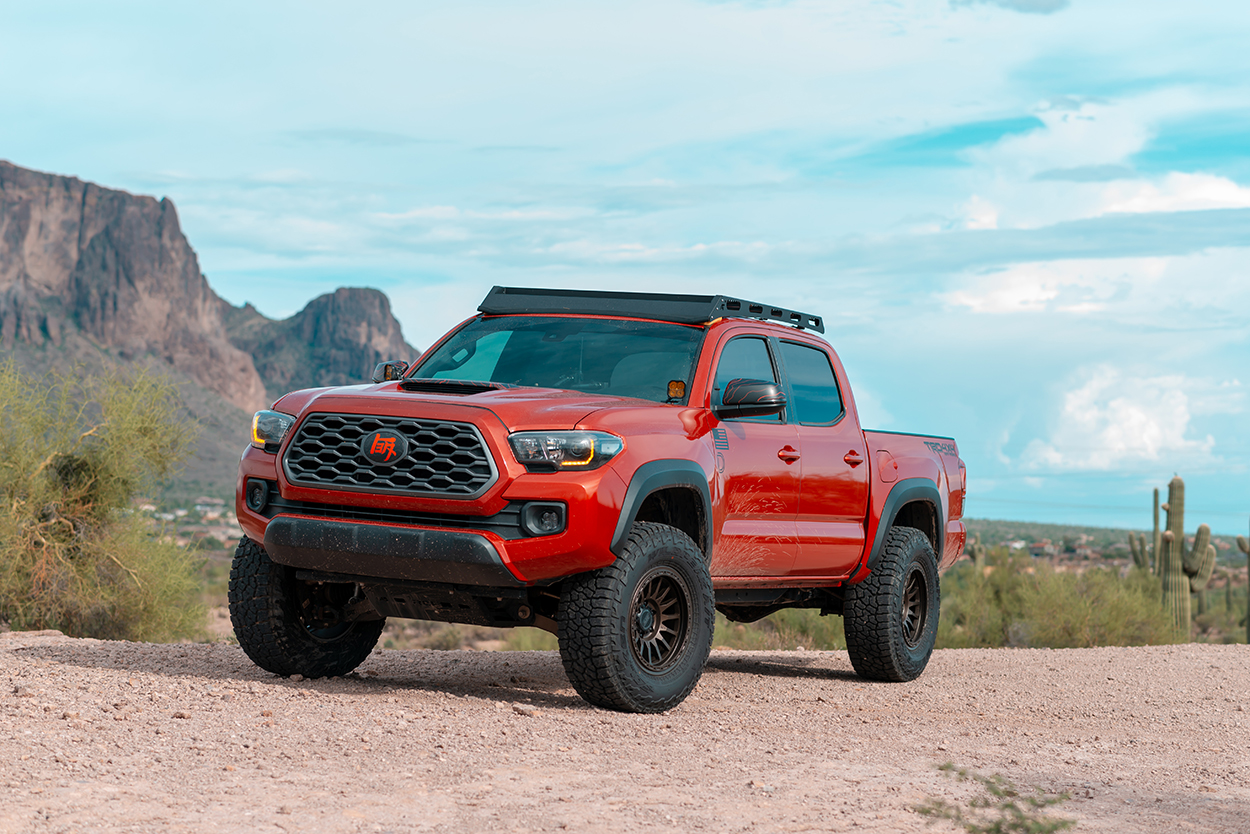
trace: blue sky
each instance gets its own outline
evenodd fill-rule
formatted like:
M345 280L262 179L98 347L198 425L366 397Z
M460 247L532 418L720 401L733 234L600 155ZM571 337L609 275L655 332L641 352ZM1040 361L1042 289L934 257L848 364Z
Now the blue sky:
M1177 4L1079 0L826 0L822 2L507 2L68 3L6 4L0 12L0 159L173 200L210 283L227 299L282 318L337 285L376 286L389 293L410 342L423 347L474 308L492 284L728 293L824 314L869 426L956 436L970 472L970 516L1142 527L1149 524L1149 491L1179 472L1188 482L1187 526L1245 533L1250 512L1250 17L1239 2Z

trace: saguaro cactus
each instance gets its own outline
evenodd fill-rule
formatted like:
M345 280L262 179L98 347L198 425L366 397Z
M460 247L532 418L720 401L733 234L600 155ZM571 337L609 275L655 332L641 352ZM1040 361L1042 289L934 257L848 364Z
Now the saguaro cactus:
M1151 560L1151 552L1148 548L1145 534L1136 534L1130 531L1129 535L1129 544L1133 559L1136 566L1147 571L1152 571Z
M1208 544L1205 551L1201 557L1197 557L1196 572L1190 576L1190 589L1197 596L1198 604L1198 611L1200 615L1206 613L1208 609L1207 587L1212 576L1218 554L1214 545ZM1187 558L1185 569L1188 574L1191 563ZM1195 552L1197 549L1197 541L1195 541Z
M1153 569L1157 576L1160 571L1160 553L1161 541L1159 491L1157 487L1153 491L1153 528L1152 547L1149 556L1154 562Z
M1238 548L1243 552L1247 554L1247 560L1248 570L1250 570L1250 541L1245 537L1238 536L1237 541ZM1247 612L1245 621L1247 629L1247 643L1250 643L1250 588L1248 588L1247 603ZM1230 578L1230 589L1231 587L1231 576Z
M1174 477L1168 486L1168 502L1162 506L1167 515L1167 529L1162 533L1158 562L1162 586L1163 607L1170 612L1177 632L1186 640L1190 636L1191 618L1190 594L1195 591L1195 579L1200 581L1199 589L1205 587L1214 566L1215 553L1210 544L1210 528L1204 524L1198 527L1193 548L1186 552L1184 533L1184 483L1180 477Z
M1149 548L1144 534L1137 535L1129 532L1129 544L1135 565L1143 569L1159 575L1159 557L1161 544L1159 491L1156 487L1153 491L1153 534Z

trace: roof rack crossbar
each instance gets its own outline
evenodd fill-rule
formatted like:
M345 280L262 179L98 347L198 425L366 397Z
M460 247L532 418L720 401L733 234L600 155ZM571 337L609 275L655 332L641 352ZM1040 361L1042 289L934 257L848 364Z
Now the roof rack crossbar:
M705 324L719 318L748 318L774 321L824 334L824 321L818 316L722 295L708 296L676 294L504 287L495 286L477 309L485 315L519 314L570 314L638 317L685 324Z

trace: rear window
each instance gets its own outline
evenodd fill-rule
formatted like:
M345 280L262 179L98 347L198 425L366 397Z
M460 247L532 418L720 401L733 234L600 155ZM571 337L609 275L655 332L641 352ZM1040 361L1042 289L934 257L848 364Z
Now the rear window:
M703 328L664 323L608 319L531 316L502 316L476 319L465 325L437 350L421 361L411 375L415 378L455 379L563 389L664 402L669 402L668 382L681 380L689 390L692 372L704 334Z
M793 395L792 407L795 421L804 424L829 424L838 420L843 412L843 404L832 367L827 354L823 351L809 346L782 341L781 352Z

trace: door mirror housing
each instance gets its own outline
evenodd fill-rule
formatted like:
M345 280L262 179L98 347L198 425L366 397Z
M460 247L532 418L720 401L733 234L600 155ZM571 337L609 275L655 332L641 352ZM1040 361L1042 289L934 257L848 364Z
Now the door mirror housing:
M379 383L397 380L401 378L409 366L407 362L395 360L377 364L373 372L372 379L373 383Z
M768 416L780 413L787 405L786 395L777 383L754 379L735 379L727 382L722 393L721 403L713 406L713 411L718 418L723 419L746 417Z

